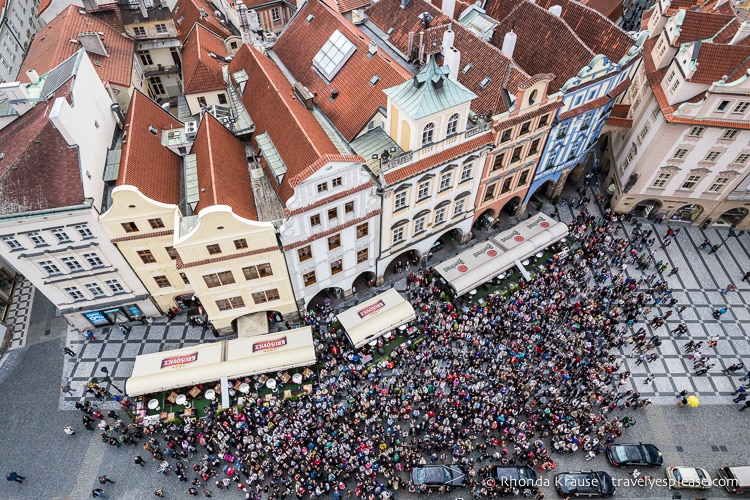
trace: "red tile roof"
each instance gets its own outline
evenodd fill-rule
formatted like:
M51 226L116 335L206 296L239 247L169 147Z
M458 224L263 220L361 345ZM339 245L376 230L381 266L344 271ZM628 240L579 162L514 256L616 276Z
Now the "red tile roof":
M697 62L698 66L696 71L688 81L694 83L711 84L722 79L722 77L730 73L734 72L737 67L746 65L750 59L750 47L739 45L731 45L707 43L702 43L698 52Z
M356 9L359 9L370 6L370 0L322 0L330 7L336 11L342 14L349 12Z
M222 59L228 55L222 39L200 24L195 24L183 46L182 55L183 88L186 95L222 90L226 88L226 84L223 78L222 68L227 64L210 55L214 54Z
M161 131L182 128L183 124L140 91L136 90L133 94L126 118L125 128L127 135L123 141L121 159L117 185L131 185L137 187L143 195L155 201L177 205L180 200L180 157L161 144ZM150 131L149 126L157 130L155 134Z
M387 184L392 185L419 174L429 169L449 162L461 156L493 145L493 140L494 134L488 130L457 145L421 159L413 163L400 167L384 171L384 177Z
M0 134L0 150L5 156L0 162L0 214L5 215L80 205L84 203L84 195L77 148L72 148L49 120L48 116L53 100L38 103L34 108L5 127Z
M196 154L198 180L200 192L200 200L194 212L199 214L202 209L216 205L229 205L234 213L244 218L257 221L257 216L244 145L210 113L204 113L190 154Z
M315 102L347 140L353 140L372 118L379 108L387 106L387 96L383 93L384 89L400 84L411 77L410 73L380 51L368 58L369 39L356 27L318 0L309 0L282 34L273 49L293 76L317 96ZM330 82L325 81L313 68L312 60L336 29L355 45L356 50ZM330 100L332 88L338 90L338 96L334 101ZM380 78L373 86L370 82L376 76ZM315 16L311 21L306 21L309 15Z
M595 10L611 21L615 23L622 17L623 11L623 6L621 0L582 0L581 3Z
M672 46L678 46L683 43L711 38L722 32L729 36L730 40L736 31L738 24L734 15L709 13L698 11L685 11L683 21L679 28L678 35L670 41Z
M178 0L172 10L172 14L180 41L184 43L195 23L200 24L209 29L223 39L233 35L232 31L214 15L216 9L209 0ZM207 14L202 16L201 10Z
M241 99L255 124L255 134L268 133L287 168L285 179L280 186L273 184L283 204L294 194L294 188L290 182L327 154L338 155L337 149L310 111L294 97L291 85L276 65L256 48L244 44L237 53L229 65L230 74L245 69L248 79Z
M41 0L38 7L37 12L37 16L39 16L51 5L52 1L53 0ZM4 7L5 1L6 0L0 0L0 11Z
M528 2L522 2L512 12L502 19L493 36L492 43L498 47L502 46L505 34L512 29L518 37L512 59L529 74L546 73L553 73L557 76L549 85L549 94L557 92L569 79L577 75L581 69L591 62L595 55L562 19L551 15L541 6Z
M370 19L383 31L389 34L389 41L405 55L408 51L409 32L415 32L414 46L418 48L419 33L424 31L422 23L417 16L424 12L429 12L433 17L430 28L425 39L428 51L434 37L438 51L441 44L443 33L450 23L455 34L454 47L461 52L460 65L463 69L471 64L467 72L459 71L457 80L478 96L472 103L471 109L480 114L484 115L491 111L495 114L509 110L502 94L505 89L511 94L515 94L520 84L529 78L529 75L516 65L496 47L477 37L474 33L455 21L450 19L432 5L422 0L410 0L406 7L401 8L399 0L379 0L366 12ZM489 76L491 81L483 87L479 85Z
M82 45L69 41L77 38L80 32L103 32L102 41L109 56L87 53L101 79L128 88L131 82L134 53L134 41L121 33L95 16L79 13L80 6L70 5L49 23L37 32L29 48L19 74L20 81L29 81L26 75L26 70L35 69L40 76L58 65L80 49Z

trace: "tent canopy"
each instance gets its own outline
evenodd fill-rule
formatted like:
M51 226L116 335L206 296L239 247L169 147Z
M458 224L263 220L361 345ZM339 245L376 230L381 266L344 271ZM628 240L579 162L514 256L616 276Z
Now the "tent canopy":
M568 234L568 228L566 224L554 220L541 213L514 227L468 249L456 256L434 267L442 277L452 285L458 297L510 268L518 261L526 259L562 239Z
M407 301L393 288L358 305L338 314L337 319L345 330L352 344L357 348L372 340L377 338L403 324L415 319L415 312L411 304Z
M230 340L137 356L131 376L126 382L126 394L131 397L149 393L168 390L215 381L223 377L236 378L256 374L314 364L316 360L311 326L277 333L260 335L254 337Z

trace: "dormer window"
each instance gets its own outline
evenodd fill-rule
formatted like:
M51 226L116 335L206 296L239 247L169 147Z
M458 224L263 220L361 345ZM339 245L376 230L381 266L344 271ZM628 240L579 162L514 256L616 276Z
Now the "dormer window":
M313 65L328 81L332 80L356 49L355 45L337 29L330 37L318 52L313 59Z
M435 128L434 123L428 123L424 128L422 134L422 146L425 146L429 144L433 143L434 137L434 130Z
M455 134L457 131L459 119L459 115L456 113L449 118L446 133L447 137L448 136Z

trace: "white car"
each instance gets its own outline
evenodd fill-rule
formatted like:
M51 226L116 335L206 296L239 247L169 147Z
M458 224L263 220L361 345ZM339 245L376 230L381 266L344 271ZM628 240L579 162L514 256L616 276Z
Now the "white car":
M670 487L675 488L700 489L709 489L712 484L712 480L709 474L705 469L699 467L673 466L666 469L666 475L670 482Z

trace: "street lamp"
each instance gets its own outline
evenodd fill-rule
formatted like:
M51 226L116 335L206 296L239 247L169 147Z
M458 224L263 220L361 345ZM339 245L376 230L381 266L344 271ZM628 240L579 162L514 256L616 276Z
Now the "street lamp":
M105 375L103 379L104 382L110 384L112 387L114 389L121 393L125 392L123 391L113 384L111 379L109 375L109 372L107 367L101 367L101 370Z

